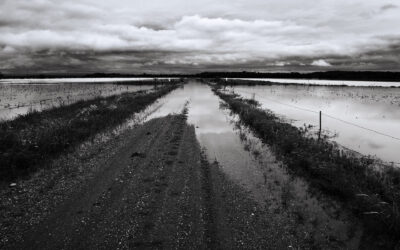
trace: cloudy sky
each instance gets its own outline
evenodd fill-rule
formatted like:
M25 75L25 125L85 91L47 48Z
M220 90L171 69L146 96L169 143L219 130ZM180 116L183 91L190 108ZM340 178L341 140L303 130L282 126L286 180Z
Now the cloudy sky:
M114 0L110 1L92 0L0 0L0 72L6 73L123 72L129 73L178 72L194 72L210 70L307 71L340 69L345 70L400 70L400 0L394 0L195 0Z

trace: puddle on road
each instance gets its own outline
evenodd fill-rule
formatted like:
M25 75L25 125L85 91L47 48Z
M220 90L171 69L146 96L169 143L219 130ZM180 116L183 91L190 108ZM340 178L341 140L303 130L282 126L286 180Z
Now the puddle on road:
M221 106L221 101L211 90L208 86L193 81L182 88L175 90L155 103L148 108L145 120L163 116L172 113L180 113L188 101L188 123L195 126L196 135L210 162L217 160L228 177L243 186L253 197L258 203L276 214L276 219L282 210L287 211L295 215L298 226L296 230L298 235L306 235L315 242L318 247L333 246L343 248L358 248L361 232L360 228L350 221L351 216L344 213L339 205L319 194L318 198L310 193L308 186L303 180L289 175L282 163L276 160L270 149L257 138L246 128L238 123L238 118L230 113L227 109Z

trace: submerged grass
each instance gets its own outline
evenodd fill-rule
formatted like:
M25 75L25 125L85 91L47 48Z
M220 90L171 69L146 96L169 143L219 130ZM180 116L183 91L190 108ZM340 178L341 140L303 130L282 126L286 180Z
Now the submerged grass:
M86 101L80 101L67 106L63 106L39 112L34 111L10 121L0 122L0 180L11 180L28 174L33 172L44 165L47 160L60 154L84 141L100 132L113 127L121 123L133 114L142 110L160 97L165 95L177 87L177 83L160 87L151 92L142 91L106 97L100 97Z
M241 121L250 128L266 143L271 145L277 155L284 161L291 171L306 178L312 186L343 201L361 218L370 234L377 234L389 237L394 245L400 238L400 170L392 167L387 167L379 172L371 167L372 160L367 157L357 157L344 154L333 144L326 140L320 140L306 136L304 131L282 121L271 112L261 109L259 104L254 100L240 98L237 94L226 94L216 85L213 90L220 98L224 100L232 111L239 115Z

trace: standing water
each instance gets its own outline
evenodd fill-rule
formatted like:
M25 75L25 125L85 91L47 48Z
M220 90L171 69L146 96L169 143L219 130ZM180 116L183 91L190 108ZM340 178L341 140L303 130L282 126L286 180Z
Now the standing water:
M38 111L62 105L67 105L82 100L92 99L98 97L104 97L127 92L133 92L152 89L153 85L128 85L99 82L107 79L86 79L86 82L73 82L79 80L83 79L75 78L61 80L63 82L57 82L58 79L40 79L40 84L36 83L39 79L27 79L0 80L0 120L9 120L21 115L28 113L34 110ZM91 82L96 81L96 83Z
M282 118L298 127L312 125L315 132L319 129L319 111L322 111L322 127L323 133L342 146L365 155L371 155L391 164L400 166L400 156L398 152L400 148L400 88L363 87L315 86L293 85L261 85L257 86L236 86L229 89L246 98L254 98L261 103L262 108L270 110Z
M278 83L283 84L295 84L318 85L328 85L333 86L331 85L342 86L367 86L371 87L373 86L378 87L376 86L383 87L400 87L400 82L375 81L358 81L352 80L354 81L348 80L330 80L308 79L296 79L262 78L229 78L231 79L262 81Z
M273 215L271 219L284 221L288 217L295 217L297 221L295 234L300 238L308 237L313 240L315 245L324 248L328 247L351 248L356 248L359 243L359 239L362 232L356 224L350 221L350 216L343 211L338 204L315 192L312 195L306 182L299 178L295 178L288 173L284 165L275 158L269 147L265 145L248 130L239 123L237 116L232 115L222 104L220 99L211 91L210 87L193 81L180 89L174 91L153 105L154 112L146 118L149 119L164 116L171 113L180 113L188 101L188 123L194 125L197 137L210 162L217 161L222 170L229 178L249 191L252 198Z

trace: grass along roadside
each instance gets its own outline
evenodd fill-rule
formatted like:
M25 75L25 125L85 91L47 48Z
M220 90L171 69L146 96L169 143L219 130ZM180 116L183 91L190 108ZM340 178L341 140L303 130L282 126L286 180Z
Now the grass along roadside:
M11 180L28 174L43 166L48 159L54 157L100 132L113 127L121 123L133 114L142 110L159 98L165 95L174 89L178 87L178 84L160 87L151 92L142 91L106 97L100 97L87 101L80 101L67 106L63 106L39 112L32 112L17 118L13 120L0 123L0 180Z
M378 172L370 167L372 160L367 157L358 158L341 153L339 149L327 140L319 140L305 136L305 132L279 119L271 112L261 109L257 101L241 98L237 95L224 93L217 87L213 87L214 92L227 103L231 111L239 115L241 122L252 129L258 137L266 143L271 145L277 156L281 158L292 172L306 178L312 186L319 189L325 193L340 199L353 211L358 215L364 223L368 234L374 234L378 238L382 236L390 236L389 248L398 241L400 234L400 170L390 167Z

